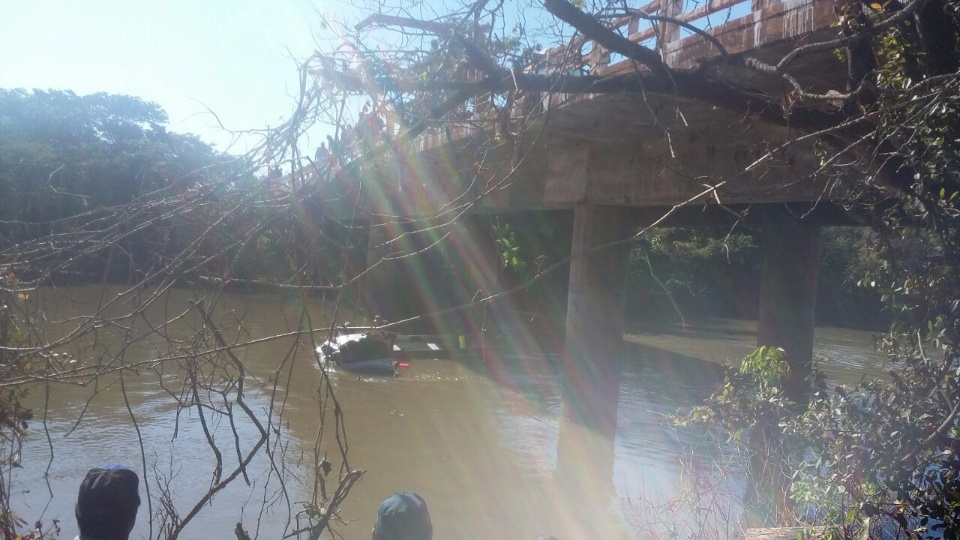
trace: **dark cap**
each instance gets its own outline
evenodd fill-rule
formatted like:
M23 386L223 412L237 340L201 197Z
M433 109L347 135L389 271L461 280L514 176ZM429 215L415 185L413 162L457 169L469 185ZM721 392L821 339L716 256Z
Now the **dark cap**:
M408 492L398 492L391 495L380 504L376 523L374 539L379 540L430 540L432 536L432 526L426 503L419 494Z
M140 498L138 493L139 479L135 472L127 468L117 465L107 465L89 470L80 487L76 509L77 517L112 514L126 514L135 513L140 504Z

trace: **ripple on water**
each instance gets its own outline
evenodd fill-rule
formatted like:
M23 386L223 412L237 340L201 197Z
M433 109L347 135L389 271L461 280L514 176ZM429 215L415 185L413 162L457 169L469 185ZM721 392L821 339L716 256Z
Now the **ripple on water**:
M560 377L557 358L518 356L477 363L453 360L413 360L398 378L376 377L358 379L356 375L334 371L329 374L342 408L352 467L368 470L341 513L354 522L342 529L345 539L368 538L378 503L391 491L411 488L427 497L438 538L531 538L542 531L568 537L545 526L554 498L545 481L555 469L560 420ZM719 380L715 364L738 358L756 342L750 323L723 320L707 328L654 330L627 337L635 346L624 364L615 450L613 514L624 516L636 511L627 504L646 492L664 501L677 491L688 445L701 446L699 468L707 468L709 456L724 452L696 431L672 428L666 416L707 396ZM63 518L65 537L72 537L72 509L80 480L89 466L107 461L140 462L139 445L122 395L112 387L87 404L90 388L58 388L50 407L49 424L57 457L49 473L55 496L45 516ZM210 485L210 451L192 409L174 417L175 405L155 378L127 379L132 408L140 423L150 473L154 465L165 474L176 474L177 495L185 502ZM288 469L309 476L310 451L316 439L321 402L317 391L321 378L311 351L302 351L293 366L285 367L276 384L285 394L283 433L294 439ZM266 474L253 475L253 490L241 482L235 491L221 494L194 531L218 531L210 537L228 536L237 520L257 515L254 502L265 497ZM828 368L846 377L857 377L871 361L868 336L818 331L817 353L832 358ZM46 437L33 430L24 449L24 468L14 472L32 491L19 497L26 518L34 520L49 499L42 479L48 458ZM269 390L279 358L285 358L291 343L278 342L252 348L243 359L260 383L248 385L248 402L259 412L270 410ZM259 295L244 324L254 338L286 332L279 299ZM269 538L284 525L285 508L269 513L261 532ZM243 425L240 433L244 444L256 439L255 427ZM232 438L227 423L212 425L216 437ZM146 512L142 511L135 537L146 537ZM335 440L328 436L323 449L332 459L336 453ZM250 305L250 299L242 295L226 295L237 306ZM83 408L87 409L80 428L66 436ZM291 484L291 499L303 500L303 491ZM179 388L176 377L163 378L169 388ZM156 357L156 342L143 358Z

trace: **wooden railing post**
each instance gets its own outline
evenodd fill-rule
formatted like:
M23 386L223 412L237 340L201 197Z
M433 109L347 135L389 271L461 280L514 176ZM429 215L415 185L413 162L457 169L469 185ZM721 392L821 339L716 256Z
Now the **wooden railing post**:
M706 44L703 37L689 37L697 32L684 30L682 25L692 25L714 35L726 49L727 54L736 54L767 45L770 41L791 39L826 30L835 23L833 10L825 9L828 0L811 0L797 3L790 0L751 0L750 5L753 11L719 23L710 22L709 16L744 8L744 0L642 0L634 11L648 15L657 15L681 22L677 24L638 16L631 12L607 23L610 28L622 31L634 42L647 47L653 39L662 61L674 69L693 69L698 62L720 56L721 52L714 44ZM637 63L617 54L617 61L611 61L611 52L581 36L564 44L545 50L541 60L525 69L526 73L548 75L579 74L586 71L594 75L621 75L636 67ZM490 129L495 119L490 118L494 103L490 92L480 92L472 97L472 115L464 114L469 120L458 122L458 126L447 131L451 139L471 136L478 130ZM589 95L572 97L567 93L545 91L528 94L514 104L511 117L549 110L590 99ZM415 145L418 152L446 142L443 135L432 129L417 137ZM481 74L473 70L466 76L471 82L477 80ZM789 9L769 9L789 4ZM462 112L471 107L469 101Z
M610 52L594 41L590 56L590 72L593 74L603 67L609 64L610 56Z
M659 48L662 59L669 64L668 59L668 53L672 52L674 45L680 40L680 26L670 23L661 23L661 29L659 33ZM682 15L684 4L684 0L661 0L660 11L661 15L674 18L678 18Z

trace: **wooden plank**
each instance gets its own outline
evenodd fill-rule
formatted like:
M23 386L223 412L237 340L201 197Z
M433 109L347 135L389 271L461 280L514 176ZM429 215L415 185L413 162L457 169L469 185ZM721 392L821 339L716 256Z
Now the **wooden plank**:
M452 352L459 352L457 351L431 350L428 349L424 350L406 350L394 351L391 355L391 359L399 361L404 361L414 359L446 359L453 358Z
M413 359L455 359L477 356L481 349L469 343L468 339L464 341L465 348L460 348L460 341L461 335L398 335L391 357L396 360L401 361Z
M426 359L446 359L463 360L479 358L482 353L481 349L472 348L467 349L444 349L434 350L430 349L412 350L405 350L395 351L391 353L391 359L399 361Z

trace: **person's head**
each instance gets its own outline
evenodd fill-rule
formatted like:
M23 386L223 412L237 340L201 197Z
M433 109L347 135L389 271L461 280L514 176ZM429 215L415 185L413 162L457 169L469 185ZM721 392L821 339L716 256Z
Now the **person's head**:
M377 520L373 532L373 540L432 540L432 526L426 503L420 495L409 492L398 492L391 495L382 502L378 510Z
M135 471L113 464L89 470L80 487L75 512L78 525L82 535L105 540L126 540L133 528L140 501L138 490L139 479Z

